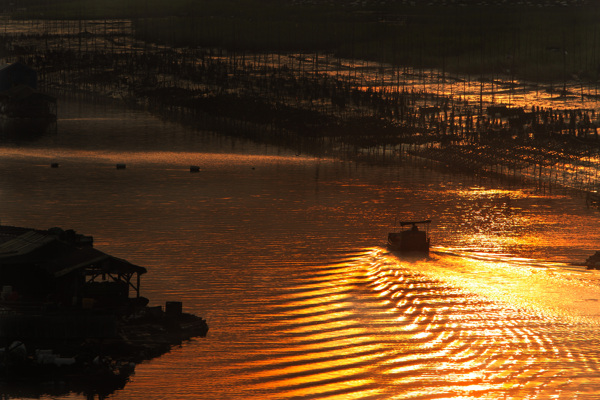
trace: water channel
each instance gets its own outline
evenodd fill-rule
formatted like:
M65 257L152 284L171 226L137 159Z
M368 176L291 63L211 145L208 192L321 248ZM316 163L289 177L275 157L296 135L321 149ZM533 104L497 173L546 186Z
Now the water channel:
M600 274L578 265L598 249L600 212L586 208L584 200L557 190L553 192L440 170L407 160L398 166L379 166L311 156L183 128L139 111L128 111L114 105L61 99L56 133L22 139L4 139L0 146L0 220L3 224L45 229L57 226L93 236L96 248L149 269L142 281L142 293L156 306L170 300L182 300L185 311L205 317L210 327L209 336L188 341L161 357L137 365L136 372L125 388L108 395L112 399L435 399L500 399L597 398L600 393ZM384 239L396 220L431 217L433 249L430 259L404 259L386 251ZM96 397L93 393L59 393L17 386L2 394L4 398L82 399ZM189 165L200 166L200 173L190 173ZM115 169L116 163L126 163L126 169Z

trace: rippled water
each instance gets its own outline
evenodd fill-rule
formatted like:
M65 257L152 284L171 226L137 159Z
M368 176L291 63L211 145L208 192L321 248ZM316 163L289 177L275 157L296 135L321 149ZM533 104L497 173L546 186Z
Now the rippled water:
M164 356L138 365L133 379L110 399L433 399L499 399L598 398L600 394L599 362L600 274L577 265L599 248L598 211L585 208L585 200L559 192L541 193L533 189L411 165L384 167L308 157L270 147L218 138L159 121L143 113L127 112L107 106L63 103L57 133L25 142L4 143L0 148L0 221L4 224L43 228L59 226L94 236L96 247L149 269L142 281L142 294L158 305L170 300L183 300L184 310L208 318L209 336L187 342ZM431 217L434 250L428 259L400 258L382 247L394 220ZM200 173L189 173L189 165L200 165ZM123 171L114 167L121 161L128 165ZM82 393L58 398L86 398ZM60 162L60 168L49 168L50 162ZM24 391L19 397L37 397Z

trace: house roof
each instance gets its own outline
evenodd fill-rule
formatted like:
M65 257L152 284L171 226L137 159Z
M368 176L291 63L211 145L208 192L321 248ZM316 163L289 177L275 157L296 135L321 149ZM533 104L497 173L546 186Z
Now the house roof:
M98 250L91 248L87 248L83 249L75 249L53 260L47 264L47 269L56 277L63 276L78 269L83 268L100 263L110 258L110 256Z
M26 255L56 240L57 237L45 235L33 230L29 230L0 244L0 262L7 259Z
M52 275L57 278L83 268L93 268L97 271L109 273L130 274L134 273L141 274L147 272L146 268L132 264L122 259L111 256L90 246L82 247L73 242L61 239L62 229L52 228L46 231L4 226L0 226L0 267L7 266L38 265ZM76 236L74 231L72 237Z
M0 225L0 245L8 241L12 240L16 237L24 233L31 231L35 231L34 229L19 227L12 226Z
M79 269L92 267L97 270L107 273L135 273L142 274L147 272L146 268L134 265L126 261L109 255L93 248L85 248L83 249L77 249L66 254L62 257L54 260L47 266L52 269L51 273L57 278Z

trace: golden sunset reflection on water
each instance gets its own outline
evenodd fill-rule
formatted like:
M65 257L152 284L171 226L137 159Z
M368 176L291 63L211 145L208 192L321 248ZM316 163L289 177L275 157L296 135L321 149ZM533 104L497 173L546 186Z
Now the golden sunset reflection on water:
M0 176L0 197L3 223L44 228L61 226L94 236L95 247L149 269L142 282L142 292L155 306L171 300L183 300L184 310L208 318L209 336L183 343L164 356L139 364L129 384L108 397L116 400L209 399L360 399L364 400L413 399L538 399L561 398L596 399L600 394L600 275L577 264L597 250L599 215L578 198L559 192L549 192L417 166L383 167L286 154L221 154L217 151L132 151L69 149L67 136L48 139L59 143L48 150L29 147L3 149L0 161L6 173ZM432 217L432 250L428 258L398 256L382 246L397 220ZM49 161L58 159L61 168L49 169ZM128 168L117 171L113 164L125 161ZM201 172L190 174L189 165L200 165ZM80 393L57 398L82 399Z

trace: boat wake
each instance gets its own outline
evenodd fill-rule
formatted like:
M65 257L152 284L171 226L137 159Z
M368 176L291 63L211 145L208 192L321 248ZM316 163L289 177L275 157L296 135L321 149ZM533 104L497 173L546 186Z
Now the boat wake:
M251 338L247 341L243 359L231 359L228 385L246 388L245 398L362 399L419 399L442 398L465 399L542 399L558 397L596 398L600 393L599 363L600 343L592 307L581 307L578 314L572 311L573 294L565 305L552 299L569 290L579 281L564 279L564 275L554 275L555 269L477 257L465 258L439 251L426 258L401 258L376 247L338 262L302 268L290 277L285 287L270 298L264 313L247 327ZM596 295L583 302L596 308L600 290L588 287ZM539 295L541 289L553 291Z
M421 271L451 284L508 304L535 310L551 316L558 315L564 318L575 319L598 325L600 321L600 309L596 304L600 299L600 275L595 271L586 270L584 266L517 257L506 254L499 254L464 252L441 249L436 249L429 263L422 267Z

